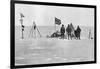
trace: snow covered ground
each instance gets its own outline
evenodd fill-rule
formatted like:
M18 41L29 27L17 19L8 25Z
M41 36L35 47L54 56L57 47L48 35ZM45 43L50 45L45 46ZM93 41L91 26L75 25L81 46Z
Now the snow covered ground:
M16 39L15 42L15 65L29 65L40 64L55 63L73 62L91 61L95 60L94 59L94 39L90 40L88 39L74 40L76 39L72 40L62 39L46 38L33 38L31 39Z
M21 28L20 26L16 26L15 29L15 64L18 65L30 65L39 64L56 63L73 62L91 61L95 60L94 59L94 39L90 40L88 39L89 31L90 29L93 37L94 35L94 28L92 27L81 27L81 40L74 40L76 39L70 40L66 39L52 38L46 38L47 35L51 35L55 30L54 31L54 27L48 27L50 26L44 27L46 26L40 27L38 25L38 28L42 36L41 39L39 36L37 31L36 34L36 38L30 37L29 36L31 27L29 26L30 27L25 26L24 33L24 38L22 41L21 36Z

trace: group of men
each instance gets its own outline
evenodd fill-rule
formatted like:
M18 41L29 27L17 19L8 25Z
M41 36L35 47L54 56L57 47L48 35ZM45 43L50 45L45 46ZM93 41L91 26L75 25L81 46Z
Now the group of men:
M79 26L77 26L77 29L73 31L73 30L69 24L68 25L66 29L65 28L63 24L62 25L62 26L60 30L61 36L61 38L64 38L65 36L65 31L67 33L68 39L72 39L74 36L75 39L79 39L80 41L80 36L81 30ZM73 32L75 33L72 33Z

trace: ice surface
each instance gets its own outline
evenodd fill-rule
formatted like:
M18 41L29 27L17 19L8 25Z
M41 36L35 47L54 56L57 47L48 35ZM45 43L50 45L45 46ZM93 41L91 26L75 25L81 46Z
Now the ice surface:
M93 61L94 59L94 39L90 40L86 37L88 37L88 30L92 28L82 28L82 31L81 40L74 40L76 39L70 40L65 39L53 38L46 38L44 37L48 34L52 34L50 33L54 32L54 28L52 28L48 27L47 29L39 28L38 28L43 36L43 37L40 38L38 34L37 33L37 38L29 37L28 38L29 34L29 31L31 27L26 27L24 33L24 37L26 38L22 39L21 38L21 28L19 27L15 27L16 31L15 29L15 64L18 65L30 65L39 64L56 63L61 63L76 62L89 61ZM92 30L92 34L94 34L93 31L93 27Z

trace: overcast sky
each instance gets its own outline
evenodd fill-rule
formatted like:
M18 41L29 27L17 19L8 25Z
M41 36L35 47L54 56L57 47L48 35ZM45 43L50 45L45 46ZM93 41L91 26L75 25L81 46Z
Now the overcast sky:
M70 23L73 23L73 25L89 26L93 26L94 24L94 9L92 8L87 8L71 7L66 7L54 6L38 5L21 4L15 4L15 25L20 25L20 20L19 22L20 18L20 13L24 13L22 14L26 17L23 18L23 23L25 26L32 25L32 24L34 20L36 24L40 26L54 26L55 21L55 17L59 18L60 19L61 19L62 24L66 25Z

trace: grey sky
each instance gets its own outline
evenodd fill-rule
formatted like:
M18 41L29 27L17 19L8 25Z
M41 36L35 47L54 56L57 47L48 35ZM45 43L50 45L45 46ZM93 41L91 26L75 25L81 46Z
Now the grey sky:
M38 5L21 4L15 4L15 25L20 25L20 20L19 22L20 18L20 14L18 13L23 13L25 17L23 18L24 22L24 24L25 26L32 25L32 24L34 20L36 24L42 26L50 26L48 25L53 26L55 21L54 17L55 18L56 17L60 19L61 19L62 24L66 25L70 23L73 23L73 25L89 26L93 26L94 24L94 9L92 8L87 8L71 7L66 7L54 6Z

